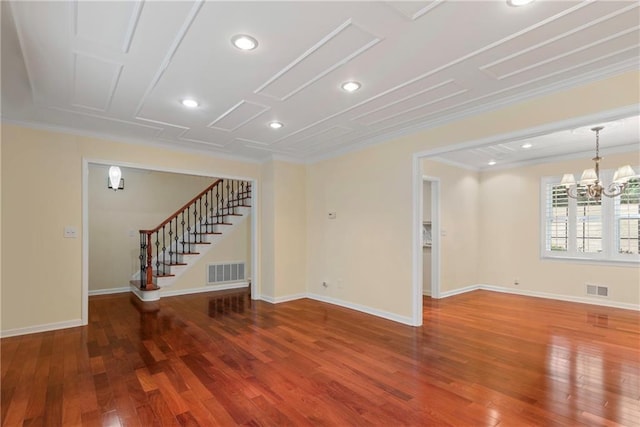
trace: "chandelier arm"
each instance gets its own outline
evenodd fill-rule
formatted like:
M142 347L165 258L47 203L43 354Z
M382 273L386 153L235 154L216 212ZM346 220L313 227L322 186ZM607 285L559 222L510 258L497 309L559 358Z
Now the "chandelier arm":
M604 188L602 192L605 196L610 197L615 197L620 195L624 192L626 188L626 184L611 183L608 187Z
M578 186L576 185L572 185L574 186L566 187L565 188L566 192L568 197L575 199L578 199Z

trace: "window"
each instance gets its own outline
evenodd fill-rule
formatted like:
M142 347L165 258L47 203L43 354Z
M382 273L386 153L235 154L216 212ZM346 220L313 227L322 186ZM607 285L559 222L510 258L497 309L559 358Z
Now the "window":
M615 208L616 230L616 248L620 254L640 254L640 181L630 182L629 187L621 197L616 202Z
M565 188L560 185L560 177L547 177L542 179L542 256L548 258L580 259L593 261L640 262L640 179L631 180L625 191L620 197L610 198L604 196L598 201L582 197L576 199L568 197ZM602 171L601 176L605 183L611 182L612 171Z

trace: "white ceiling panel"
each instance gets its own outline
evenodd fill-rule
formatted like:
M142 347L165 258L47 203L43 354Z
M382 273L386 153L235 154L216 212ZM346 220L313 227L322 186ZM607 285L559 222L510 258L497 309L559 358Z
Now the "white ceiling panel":
M262 160L277 155L300 161L312 161L468 116L640 68L640 10L638 2L609 0L581 1L537 1L526 7L510 7L505 0L385 2L159 1L108 1L2 2L2 120L98 134L124 140L143 140L147 143ZM231 37L246 33L259 41L256 49L246 52L232 47ZM363 86L352 94L339 88L347 80L358 80ZM187 109L180 103L183 98L196 98L199 108ZM275 119L285 126L273 131L267 124Z
M123 64L121 64L77 52L74 52L74 66L73 81L74 79L73 105L90 109L103 111L107 110L114 93Z
M74 1L74 26L76 36L87 40L105 45L123 52L128 52L144 2L123 2L117 1L105 2L98 2Z

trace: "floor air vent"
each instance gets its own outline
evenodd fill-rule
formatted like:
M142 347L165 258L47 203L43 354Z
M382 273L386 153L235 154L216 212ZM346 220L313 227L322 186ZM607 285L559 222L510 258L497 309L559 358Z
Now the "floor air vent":
M234 263L208 264L207 284L211 285L223 283L236 282L245 280L245 262L238 262Z
M597 285L593 284L586 284L587 295L593 296L608 297L608 287L606 286Z

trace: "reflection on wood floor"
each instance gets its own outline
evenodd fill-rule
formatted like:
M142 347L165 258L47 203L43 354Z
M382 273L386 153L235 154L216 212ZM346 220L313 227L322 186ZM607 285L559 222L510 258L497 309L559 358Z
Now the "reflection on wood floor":
M559 425L564 426L638 426L640 415L640 313L633 311L479 291L439 300L424 299L424 326L415 328L324 303L305 299L275 305L250 299L247 290L168 297L154 303L142 303L130 294L90 297L88 326L2 339L1 421L3 426L35 425L46 426L141 426L164 425L184 426L283 425L308 426L382 425L521 426Z

